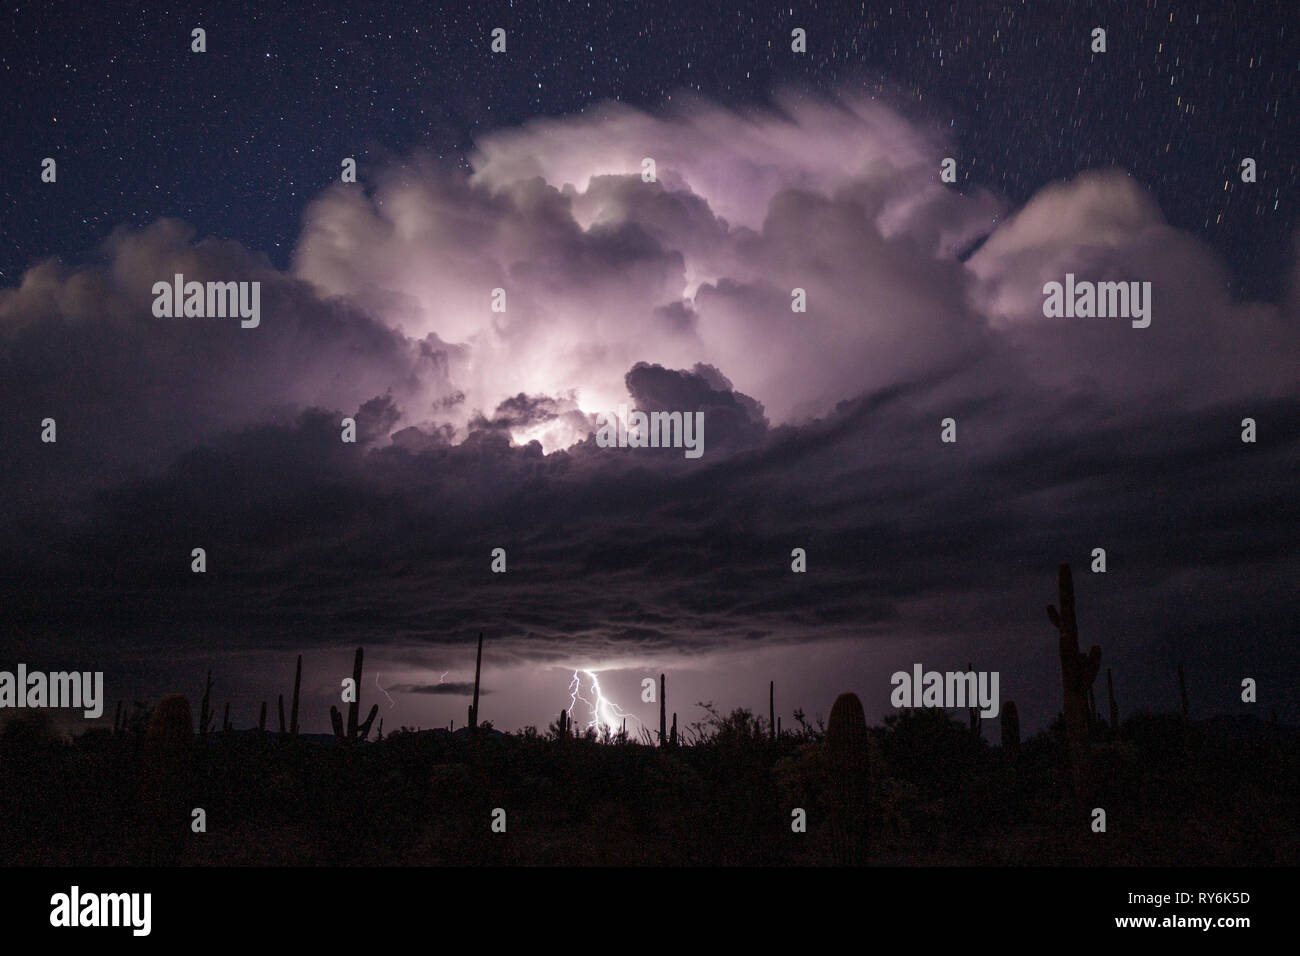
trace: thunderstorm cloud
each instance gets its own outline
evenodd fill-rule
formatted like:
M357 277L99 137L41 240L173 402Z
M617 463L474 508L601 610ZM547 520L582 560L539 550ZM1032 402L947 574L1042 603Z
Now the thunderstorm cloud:
M1290 290L1279 303L1234 301L1215 252L1169 224L1142 184L1118 170L1093 171L1044 188L1021 207L940 182L943 137L874 101L791 99L769 114L741 116L701 101L653 114L618 105L483 135L466 174L418 156L326 190L309 205L289 271L235 241L200 237L179 220L117 229L94 256L40 261L0 294L0 436L23 453L0 456L6 637L20 660L88 662L130 679L185 682L216 653L281 685L286 655L318 647L346 675L345 648L362 644L408 695L466 695L473 685L426 679L473 656L471 633L489 630L494 667L716 667L716 697L729 695L727 656L772 649L790 686L814 688L814 673L864 682L916 660L997 669L1030 718L1050 712L1054 641L1044 615L1060 560L1075 563L1085 643L1100 642L1132 685L1166 682L1174 638L1193 667L1226 657L1274 667L1296 614L1300 297ZM619 407L706 413L703 457L596 445L596 418ZM150 287L178 273L197 281L260 281L262 323L153 317ZM1152 282L1151 327L1117 319L1044 317L1042 286L1071 272L1082 279ZM559 711L550 699L512 705L520 718ZM1084 573L1095 547L1110 555L1107 575ZM311 693L328 696L337 676L323 664ZM38 443L43 419L57 420L58 443ZM807 550L808 573L790 572L792 548ZM206 549L209 571L190 573L192 548ZM493 548L508 552L507 574L489 571ZM1258 443L1239 440L1246 417L1258 421ZM344 417L356 419L357 443L339 440ZM957 443L939 441L944 418L957 422Z

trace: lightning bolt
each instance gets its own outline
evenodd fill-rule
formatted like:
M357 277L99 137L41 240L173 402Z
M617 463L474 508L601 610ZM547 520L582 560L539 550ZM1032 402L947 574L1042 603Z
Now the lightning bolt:
M575 670L569 683L570 703L569 711L571 716L578 702L582 702L590 711L591 717L587 724L588 729L594 729L598 735L602 735L607 731L611 736L621 731L621 721L628 717L640 724L639 719L634 715L625 713L616 703L604 696L600 686L597 672L590 670ZM590 677L590 692L595 699L593 702L583 695L581 674Z
M375 677L376 686L383 692L390 702L390 709L396 704L395 700L388 693L379 682L379 676L377 673Z

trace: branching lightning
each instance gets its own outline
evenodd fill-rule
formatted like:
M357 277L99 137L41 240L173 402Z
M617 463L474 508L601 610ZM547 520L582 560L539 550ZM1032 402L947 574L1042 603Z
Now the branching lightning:
M597 672L589 670L574 670L569 687L570 699L569 713L572 716L578 702L582 702L590 711L591 716L587 723L587 729L595 729L597 735L602 736L607 732L612 736L621 732L623 719L629 719L641 723L635 715L625 713L619 706L603 695L600 687ZM589 692L594 698L594 702L583 695L581 674L588 675L591 683Z

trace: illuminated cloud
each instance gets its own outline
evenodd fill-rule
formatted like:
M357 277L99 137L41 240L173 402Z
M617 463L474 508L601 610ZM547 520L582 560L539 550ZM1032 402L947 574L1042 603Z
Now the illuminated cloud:
M874 102L801 100L745 117L699 102L658 116L617 106L485 135L468 176L420 162L362 173L371 185L334 185L311 204L289 274L234 241L199 239L175 220L117 232L88 264L39 263L0 295L0 421L6 446L30 445L44 416L59 420L59 444L3 460L0 483L8 508L0 570L22 600L9 607L13 646L72 652L92 641L174 663L176 634L200 629L206 647L369 646L393 669L458 666L441 653L468 632L488 629L496 661L519 667L607 666L740 653L746 648L891 636L899 647L956 638L1016 661L1044 624L1024 619L1049 596L1055 562L1106 540L1126 564L1098 624L1125 628L1135 657L1167 629L1201 621L1186 594L1210 595L1245 653L1283 646L1261 608L1286 606L1297 520L1289 501L1299 370L1296 305L1232 301L1214 253L1167 223L1139 184L1120 173L1090 173L1044 189L1017 211L939 183L943 142ZM619 406L708 411L704 457L595 446L595 416ZM1065 274L1153 282L1153 324L1043 318L1042 285ZM152 317L150 286L179 272L198 281L261 281L262 324ZM221 586L200 588L184 571L184 555L201 540ZM1249 413L1269 438L1242 460L1236 428ZM846 662L790 655L791 682ZM496 581L486 568L491 548L507 547L511 571ZM813 574L788 572L793 546L808 547ZM958 420L958 445L938 442L939 420ZM341 417L357 418L358 446L339 441ZM641 181L643 157L655 157L658 183ZM1264 626L1244 627L1234 609L1248 606ZM792 289L806 290L807 312L791 312ZM506 290L507 312L491 312L493 289Z

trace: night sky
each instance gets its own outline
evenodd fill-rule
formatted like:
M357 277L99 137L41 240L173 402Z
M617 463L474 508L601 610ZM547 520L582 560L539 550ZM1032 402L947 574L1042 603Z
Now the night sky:
M379 702L389 727L462 723L477 631L486 631L484 717L505 728L554 720L574 668L596 669L613 699L649 721L639 682L663 671L683 723L701 718L696 701L761 709L775 679L779 712L825 713L840 690L857 690L872 718L888 711L889 673L912 667L996 669L1030 730L1060 709L1056 636L1046 617L1061 560L1074 564L1082 644L1100 643L1122 710L1176 707L1175 663L1184 662L1196 712L1241 712L1240 679L1259 680L1259 714L1296 718L1300 428L1300 247L1295 222L1300 21L1281 4L1033 3L730 5L558 3L296 7L233 3L125 10L11 4L3 12L5 202L0 220L0 666L106 671L109 701L199 692L209 666L238 726L291 683L294 654L305 654L306 730L320 731L356 644L368 650L363 702ZM596 447L592 415L617 406L706 410L706 454ZM262 282L262 323L154 317L150 287L179 271L189 278ZM1113 318L1044 318L1041 285L1065 275L1153 283L1151 327ZM339 442L341 417L357 418L359 443ZM357 159L358 183L339 182L342 158ZM957 159L958 183L939 182L942 158ZM190 573L191 548L207 549L208 572ZM1093 547L1107 549L1107 573L1088 572ZM792 288L808 289L808 313L791 313ZM940 443L940 419L957 420L958 442ZM641 157L656 157L658 183L641 181ZM1089 52L1093 27L1107 29L1107 53ZM808 573L790 572L794 547L808 549ZM57 419L58 443L40 442L44 417ZM507 549L508 572L490 573L494 547ZM207 52L190 52L191 28L206 29ZM493 27L507 30L507 52L489 51ZM1241 442L1242 418L1258 421L1258 442ZM807 30L808 53L790 51L794 27ZM57 182L41 182L42 158L57 159ZM495 287L509 294L505 315L488 308ZM1257 160L1257 182L1241 182L1242 158Z

